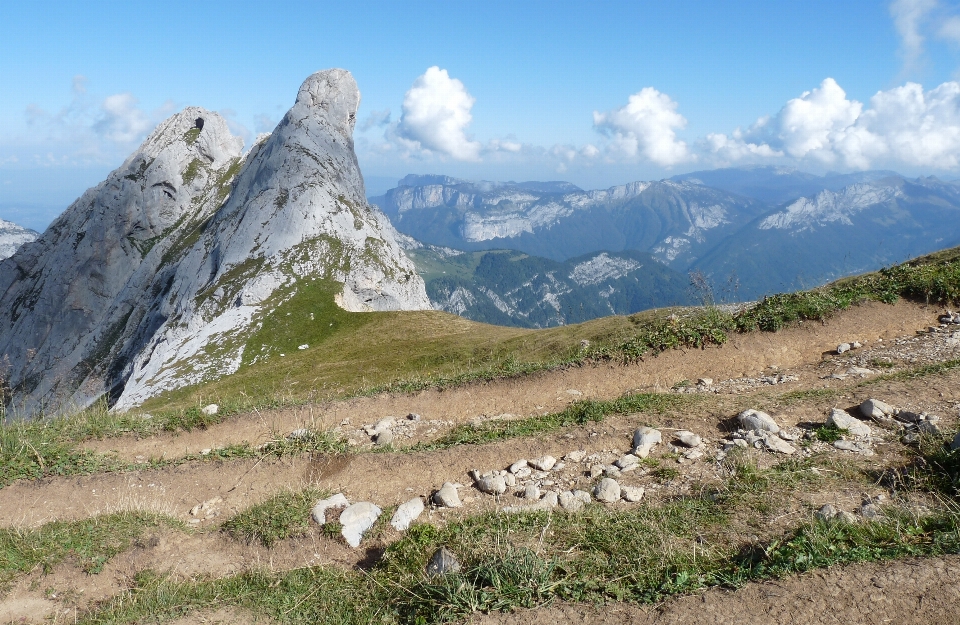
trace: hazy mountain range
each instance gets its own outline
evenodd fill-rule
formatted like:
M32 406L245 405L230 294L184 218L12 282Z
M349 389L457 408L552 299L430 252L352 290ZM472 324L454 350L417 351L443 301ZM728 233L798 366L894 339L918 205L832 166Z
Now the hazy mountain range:
M585 191L567 182L472 182L441 176L408 176L384 195L369 199L382 208L398 230L427 245L469 252L500 249L515 250L531 256L519 264L530 269L526 281L543 280L545 260L566 263L606 252L609 256L639 253L654 258L669 274L644 266L649 278L644 287L652 297L641 296L624 283L613 288L627 290L620 301L653 301L654 307L690 300L680 296L677 277L696 272L708 278L717 300L750 300L775 292L809 288L846 275L877 269L916 256L960 244L960 185L931 178L908 179L893 172L877 171L819 176L782 168L763 167L695 172L660 181L631 183L602 190ZM502 316L481 312L479 307L462 311L448 301L452 280L431 270L424 273L434 305L479 320L503 323ZM565 310L609 310L595 294L571 290ZM449 252L444 256L418 261L418 268L431 269L440 262L463 262ZM529 326L532 318L514 312L512 324ZM662 280L670 287L654 288L650 284ZM553 324L571 321L565 318L553 317ZM462 270L450 269L462 281ZM495 293L504 302L505 292Z

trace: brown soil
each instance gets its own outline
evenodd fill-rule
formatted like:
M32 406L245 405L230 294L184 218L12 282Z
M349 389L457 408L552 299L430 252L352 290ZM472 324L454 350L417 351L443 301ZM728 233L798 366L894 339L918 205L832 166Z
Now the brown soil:
M941 427L955 427L960 400L960 370L936 377L858 386L863 377L824 378L854 362L827 355L838 343L857 340L864 344L859 359L886 348L894 337L911 337L934 321L937 310L902 302L894 306L868 304L845 312L824 324L809 324L781 332L735 336L724 348L669 352L632 366L590 366L409 396L389 395L239 416L206 430L138 440L128 437L90 443L91 449L114 450L123 458L178 456L245 440L256 443L305 425L320 431L339 427L344 436L364 440L357 451L368 451L368 437L356 428L416 411L424 418L401 444L435 438L454 423L551 413L580 398L608 399L635 390L668 391L676 382L706 377L719 381L783 372L798 377L790 383L697 394L684 408L667 414L626 415L548 435L430 452L351 453L344 456L195 461L153 470L18 482L0 490L0 527L34 527L53 520L74 520L125 509L157 511L185 521L192 531L156 530L107 563L104 572L90 576L67 562L46 576L36 572L18 578L0 601L0 623L43 619L66 622L79 610L120 592L136 572L148 568L187 577L200 574L218 576L251 569L283 570L320 564L348 567L365 566L376 559L380 548L400 536L388 525L357 551L323 535L315 525L302 537L282 541L270 549L241 543L216 530L224 519L285 489L296 490L310 485L345 494L351 501L370 500L385 509L417 496L426 498L445 481L461 483L462 510L427 510L424 519L433 522L521 502L508 495L495 499L471 489L470 469L502 469L518 459L550 454L558 458L577 449L607 457L606 463L628 450L633 429L642 424L695 431L714 443L726 434L730 418L748 406L766 410L785 426L822 422L831 407L848 408L874 396L904 408L941 415ZM516 617L538 622L573 620L594 623L621 621L651 622L785 623L884 622L870 619L886 610L899 622L928 622L901 618L900 606L913 605L908 616L920 618L957 600L957 558L829 570L776 583L752 585L733 594L719 591L678 599L659 608L556 606L520 615L478 617L477 623L505 623ZM663 482L645 470L623 475L622 483L646 487L644 503L615 505L647 505L688 490L692 483L719 479L717 466L709 456L678 466L681 476ZM847 488L826 492L808 492L765 522L770 533L826 502L848 509L859 504L860 490ZM903 463L903 448L893 435L877 428L876 456L864 457L821 446L824 453L877 470ZM188 622L255 622L249 613L228 611L196 615ZM562 475L564 488L586 488L593 482L581 464ZM830 388L832 395L791 399L786 392ZM776 462L780 457L751 451L761 465ZM740 620L744 600L759 620ZM198 504L217 501L195 517L189 512ZM667 444L656 449L654 457L664 459ZM945 585L935 593L933 579Z
M301 407L257 412L230 418L227 422L206 429L146 438L125 437L88 442L88 449L114 452L128 461L147 458L174 458L245 441L255 445L304 426L323 431L340 427L344 421L358 428L389 416L401 418L415 412L428 421L466 422L479 418L505 414L523 416L554 412L581 398L610 399L636 389L664 391L681 381L708 377L716 380L761 375L774 365L780 369L793 369L814 363L840 343L856 340L868 346L881 339L911 334L935 321L937 310L903 301L893 305L871 302L841 313L826 323L808 323L776 333L757 332L734 336L721 348L670 351L632 366L606 365L578 367L519 378L442 390L430 390L411 395L384 395ZM345 426L347 432L361 438L360 434Z
M471 625L554 625L558 623L582 623L586 625L676 625L698 623L725 625L834 625L848 624L877 625L888 623L907 625L938 625L957 622L960 617L960 555L942 558L916 559L838 567L775 581L750 584L734 592L716 589L690 596L679 597L658 606L646 607L623 604L596 606L566 604L508 614L479 615L467 621Z

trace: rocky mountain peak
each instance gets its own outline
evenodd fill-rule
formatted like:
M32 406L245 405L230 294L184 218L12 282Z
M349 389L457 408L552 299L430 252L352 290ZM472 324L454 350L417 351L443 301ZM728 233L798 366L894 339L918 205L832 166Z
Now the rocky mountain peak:
M242 155L242 141L232 135L221 115L191 106L163 121L126 162L67 209L35 243L0 264L0 374L12 401L27 414L81 407L106 394L117 407L130 407L161 391L233 373L243 364L269 357L271 346L261 338L252 356L246 343L269 313L304 290L338 288L323 294L350 311L420 309L430 308L422 280L395 240L395 232L381 212L368 205L351 137L360 95L353 77L343 69L315 73L304 82L293 106L271 134Z
M360 94L357 84L349 71L341 69L332 69L317 72L306 79L299 89L295 105L288 115L295 117L304 113L312 114L339 131L352 143L352 135L356 120L356 114L360 101Z

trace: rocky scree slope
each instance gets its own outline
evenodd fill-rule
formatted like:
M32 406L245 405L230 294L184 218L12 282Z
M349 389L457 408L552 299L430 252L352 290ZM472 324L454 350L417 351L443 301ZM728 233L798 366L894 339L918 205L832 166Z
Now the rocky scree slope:
M310 289L324 290L348 311L429 309L423 282L397 244L390 223L364 200L364 185L353 148L352 136L360 94L354 79L346 70L328 70L311 75L301 86L296 101L272 134L241 155L242 141L231 134L219 114L191 107L163 122L121 167L71 205L36 242L27 245L0 265L0 344L8 408L21 415L84 407L105 394L116 408L128 408L159 392L232 373L242 364L249 337L278 304Z

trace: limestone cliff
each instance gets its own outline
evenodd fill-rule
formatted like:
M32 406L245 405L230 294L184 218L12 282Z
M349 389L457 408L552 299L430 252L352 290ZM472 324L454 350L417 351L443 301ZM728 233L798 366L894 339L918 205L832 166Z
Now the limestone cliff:
M430 308L423 283L395 240L393 229L380 212L366 203L363 181L353 149L352 134L360 95L353 77L345 70L329 70L311 75L301 87L295 103L271 135L241 155L242 144L218 114L191 107L162 123L121 167L69 207L40 238L0 264L0 352L13 413L51 412L86 405L105 394L120 410L137 404L155 393L232 373L240 366L248 337L279 302L294 296L305 279L337 284L336 302L351 311Z

